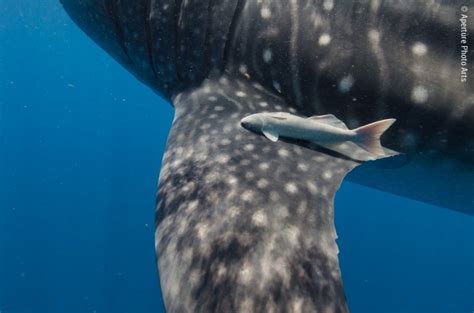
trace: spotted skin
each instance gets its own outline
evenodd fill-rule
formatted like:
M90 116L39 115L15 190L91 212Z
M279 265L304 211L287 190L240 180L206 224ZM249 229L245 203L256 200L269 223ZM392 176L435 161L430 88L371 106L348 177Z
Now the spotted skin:
M176 113L160 176L156 239L161 283L167 312L347 312L337 255L336 236L334 225L333 198L345 174L360 163L335 157L294 142L271 143L262 136L252 135L240 126L240 119L248 114L262 111L261 103L268 103L263 110L273 111L285 104L282 100L266 94L251 86L224 78L207 80L199 88L181 94L174 99Z
M337 188L345 175L358 166L348 178L373 187L474 215L471 193L474 188L474 78L461 83L459 64L459 24L461 0L389 0L353 1L331 0L78 0L60 0L74 21L94 40L139 79L174 105L176 114L160 176L157 211L157 253L166 306L169 312L347 312L337 261L332 202ZM398 121L382 138L382 145L405 154L384 163L359 164L340 156L295 142L283 141L274 144L239 127L238 122L244 116L263 111L284 111L303 116L333 114L353 128L378 120L395 117ZM468 21L468 33L474 33L474 21ZM470 73L474 71L471 61L467 66Z
M352 128L377 120L396 117L397 122L383 138L384 146L411 155L404 171L386 170L375 178L369 165L364 165L347 179L390 192L474 215L471 197L466 191L474 187L474 79L461 83L458 45L460 8L466 1L427 0L423 1L382 1L292 0L288 2L261 0L193 1L185 0L60 0L65 8L79 26L128 70L162 96L169 99L183 91L198 86L208 75L226 72L237 78L260 83L267 91L283 97L287 107L302 115L334 114ZM450 167L421 170L428 162L450 163ZM452 201L449 190L456 184L458 197ZM412 185L398 183L417 173ZM388 168L395 169L400 162L394 158ZM468 32L474 32L474 22L468 22ZM467 69L474 73L473 62L468 62Z

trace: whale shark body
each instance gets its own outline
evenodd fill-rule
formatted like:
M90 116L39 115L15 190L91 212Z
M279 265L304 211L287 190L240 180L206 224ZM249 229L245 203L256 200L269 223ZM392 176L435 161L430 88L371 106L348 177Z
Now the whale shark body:
M168 312L347 312L335 240L333 199L344 177L355 168L348 178L356 182L469 214L474 214L472 199L474 158L474 78L461 79L461 66L474 73L472 65L459 63L459 22L463 1L434 1L242 0L60 0L72 19L97 43L140 80L173 104L175 115L161 169L156 214L156 250L165 305ZM403 155L365 164L299 140L280 140L275 143L244 129L240 124L242 117L263 112L284 112L302 116L334 114L352 129L374 121L395 117L398 121L382 136L382 145ZM474 33L474 23L467 23L468 31Z

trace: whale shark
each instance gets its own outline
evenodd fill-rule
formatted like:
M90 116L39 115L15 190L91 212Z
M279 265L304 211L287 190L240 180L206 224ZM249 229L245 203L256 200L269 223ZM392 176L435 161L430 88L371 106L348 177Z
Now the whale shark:
M156 210L156 255L166 312L348 312L339 265L334 222L334 197L344 178L371 187L472 215L474 211L472 192L474 185L474 79L469 76L474 70L469 52L461 61L460 21L469 9L464 1L332 0L225 0L60 0L67 13L85 33L137 78L174 106L175 114L160 172ZM274 143L243 128L240 121L247 116L267 112L283 112L305 117L333 114L353 129L375 121L393 118L398 121L381 136L381 145L401 155L364 164L328 149L294 138L283 139ZM464 23L465 32L474 33L474 23Z

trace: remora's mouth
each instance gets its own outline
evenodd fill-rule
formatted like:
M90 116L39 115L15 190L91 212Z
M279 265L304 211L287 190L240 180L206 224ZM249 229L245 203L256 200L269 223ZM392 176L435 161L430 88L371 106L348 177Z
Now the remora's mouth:
M251 122L252 116L247 116L243 118L242 118L240 122L241 126L245 128L245 129L252 130L252 127L253 123Z
M251 123L250 123L244 119L244 120L241 121L241 126L247 129L251 129L250 128Z

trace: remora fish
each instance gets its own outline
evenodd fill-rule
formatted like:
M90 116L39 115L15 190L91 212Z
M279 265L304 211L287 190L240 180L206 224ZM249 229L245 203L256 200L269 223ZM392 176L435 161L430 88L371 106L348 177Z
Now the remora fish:
M298 139L312 142L321 146L340 153L353 159L362 161L373 160L393 155L387 153L381 145L380 140L380 136L397 120L393 119L381 120L358 128L353 130L348 129L344 123L331 114L304 118L283 112L278 112L274 113L261 113L253 114L242 119L241 122L242 126L250 130L261 132L267 138L273 142L277 142L280 135L292 139Z
M460 8L466 1L413 0L409 1L272 0L60 0L72 19L106 51L139 79L171 103L176 112L160 174L156 220L156 246L163 297L168 312L347 312L335 241L333 199L340 184L348 172L358 167L348 178L379 189L471 214L474 210L472 201L474 157L474 79L470 75L465 83L460 80L459 39ZM378 120L395 117L398 121L382 137L383 146L405 154L408 162L399 163L396 157L385 159L398 166L377 167L384 159L365 165L289 142L272 143L241 128L240 121L243 117L264 111L283 111L302 116L334 114L353 128ZM474 34L474 22L469 20L466 31ZM464 68L474 74L473 62L469 62Z

